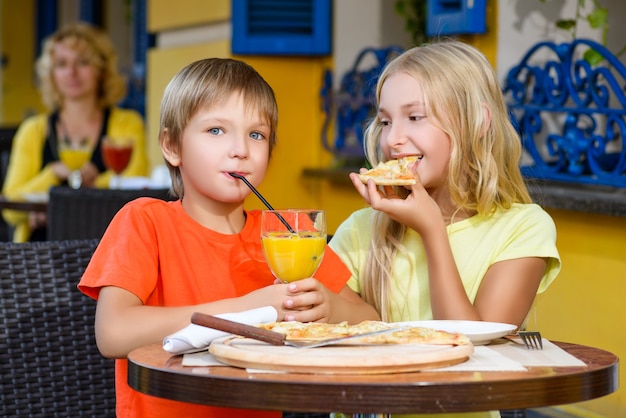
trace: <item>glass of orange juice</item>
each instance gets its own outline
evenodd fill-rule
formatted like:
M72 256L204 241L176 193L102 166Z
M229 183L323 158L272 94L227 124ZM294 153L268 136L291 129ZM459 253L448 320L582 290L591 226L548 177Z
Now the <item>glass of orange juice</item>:
M264 256L273 274L283 282L290 282L310 277L315 273L322 260L326 245L326 225L325 212L321 210L288 209L286 210L263 210L261 221L261 237Z
M78 170L90 160L92 155L92 148L86 143L78 145L74 145L66 141L61 141L58 146L59 160L65 164L72 173L78 173ZM68 179L68 183L72 188L77 189L80 187L80 175L77 183L71 175Z

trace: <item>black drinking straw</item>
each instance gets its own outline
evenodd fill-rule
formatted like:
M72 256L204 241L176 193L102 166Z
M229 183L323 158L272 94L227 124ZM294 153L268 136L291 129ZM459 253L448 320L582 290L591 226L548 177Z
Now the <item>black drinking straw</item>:
M256 189L245 177L239 174L232 172L227 173L232 177L237 178L243 181L251 190L263 203L268 209L273 211L275 210L269 203ZM294 229L290 225L279 213L275 212L275 214L291 233L295 233Z

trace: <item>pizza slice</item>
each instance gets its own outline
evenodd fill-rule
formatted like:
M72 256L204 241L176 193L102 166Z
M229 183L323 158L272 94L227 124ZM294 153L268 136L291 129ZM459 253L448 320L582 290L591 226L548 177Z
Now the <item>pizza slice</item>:
M440 345L467 345L471 344L469 337L460 333L455 333L423 327L410 327L405 329L387 334L376 335L359 339L360 343L381 344L417 344Z
M312 323L304 323L296 321L291 321L287 322L275 322L260 324L259 327L286 335L286 339L292 341L317 341L332 338L336 338L349 336L349 325L345 322L335 324L311 322Z
M359 174L361 181L366 185L369 179L371 179L378 185L389 186L404 186L416 184L416 180L414 175L409 169L410 164L419 160L419 157L415 156L408 156L392 160L385 162L381 162L375 167L363 173Z
M320 323L315 322L305 323L294 321L288 322L275 322L262 324L258 327L285 334L288 341L316 341L362 334L386 329L395 328L397 324L375 321L364 321L358 324L350 325L344 322L338 324ZM471 343L468 337L462 334L421 327L409 327L401 330L379 335L368 336L351 341L350 343L383 345L390 344L419 344L442 345L466 345Z

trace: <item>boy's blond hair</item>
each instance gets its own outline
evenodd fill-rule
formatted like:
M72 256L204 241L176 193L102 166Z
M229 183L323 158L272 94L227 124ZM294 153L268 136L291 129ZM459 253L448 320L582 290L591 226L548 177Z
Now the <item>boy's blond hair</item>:
M265 118L270 128L269 151L270 157L277 140L276 135L278 120L278 109L274 93L272 88L253 67L239 60L220 58L208 58L191 63L178 72L166 87L161 104L160 115L159 142L163 142L167 138L168 146L180 154L182 146L182 134L189 121L198 110L220 104L227 99L234 93L240 93L249 109L258 111L261 116ZM173 166L166 161L172 180L172 193L179 197L184 197L184 188L180 171L178 167Z
M442 41L409 49L386 65L378 81L376 95L378 102L383 84L390 75L401 72L411 76L419 82L423 90L425 107L429 120L447 134L451 142L451 153L449 162L447 183L450 194L459 211L475 212L480 216L487 216L498 208L509 208L514 203L530 203L531 199L520 171L521 141L510 120L502 92L493 68L483 54L474 47L458 41ZM393 260L398 252L404 251L402 241L406 228L380 211L375 218L372 242L363 279L362 297L376 308L384 319L388 318L389 308L387 301ZM384 158L379 145L382 127L377 115L367 127L365 134L365 153L370 162L375 165ZM490 112L490 119L485 113Z
M41 55L36 62L36 70L43 103L51 110L56 110L62 107L63 98L55 85L52 74L54 69L54 48L57 44L62 43L78 52L92 64L100 69L101 73L98 95L98 104L103 108L115 105L126 96L127 88L125 79L119 72L117 67L118 63L116 51L108 35L101 30L86 23L79 22L65 26L50 36L44 41Z

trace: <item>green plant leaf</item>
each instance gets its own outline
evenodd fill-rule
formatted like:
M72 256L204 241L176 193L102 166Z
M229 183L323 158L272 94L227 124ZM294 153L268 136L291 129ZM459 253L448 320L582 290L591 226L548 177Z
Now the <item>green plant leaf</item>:
M394 5L395 11L398 15L402 17L406 17L407 15L406 10L406 6L404 2L402 1L396 1Z
M608 11L606 8L597 8L587 15L587 20L591 28L596 29L601 28L607 25Z
M602 5L600 0L577 0L575 18L567 19L560 19L555 22L555 26L560 29L570 32L573 39L577 39L577 26L579 22L586 21L592 29L601 31L601 44L606 47L607 36L609 28L608 21L608 9ZM585 60L592 64L596 64L604 60L597 51L590 50L585 53ZM616 56L626 53L626 46L625 44ZM591 3L591 12L585 14L586 9L585 5ZM545 0L537 0L542 3L549 3Z
M569 30L576 26L576 20L572 19L562 19L564 20L559 20L556 22L556 26L561 29L565 30Z
M602 62L603 60L603 56L595 50L593 49L589 49L584 53L583 57L590 65L594 66Z

